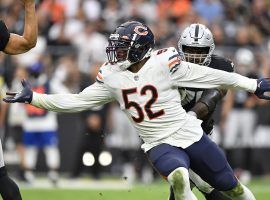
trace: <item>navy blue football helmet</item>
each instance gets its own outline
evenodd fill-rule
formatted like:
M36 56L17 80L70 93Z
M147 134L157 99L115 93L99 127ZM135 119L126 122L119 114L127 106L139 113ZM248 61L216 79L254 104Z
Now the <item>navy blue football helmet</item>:
M115 31L110 35L109 40L109 44L106 49L107 56L110 63L115 64L115 63L119 64L122 68L126 69L131 65L144 59L145 58L150 56L151 52L155 45L154 36L152 32L146 25L141 23L137 21L129 21L124 23L117 27Z

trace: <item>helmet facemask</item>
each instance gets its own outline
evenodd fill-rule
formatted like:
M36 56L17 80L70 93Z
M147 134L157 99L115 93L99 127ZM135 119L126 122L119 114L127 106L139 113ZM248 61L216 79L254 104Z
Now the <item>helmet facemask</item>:
M109 44L107 48L106 47L107 58L108 56L108 61L113 64L117 64L115 63L126 61L128 58L129 51L131 47L131 40L122 38L119 38L119 35L118 34L112 34L109 39ZM113 35L118 35L116 38L114 38L115 36Z
M210 47L195 47L183 45L182 48L182 50L184 54L184 59L185 61L201 65L203 65L205 64L207 59L209 55Z

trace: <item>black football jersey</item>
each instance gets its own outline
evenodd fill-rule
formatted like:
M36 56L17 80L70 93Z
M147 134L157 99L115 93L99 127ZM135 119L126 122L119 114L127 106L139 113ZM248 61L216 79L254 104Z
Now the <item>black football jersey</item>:
M189 111L196 103L201 97L202 94L205 89L189 88L185 88L185 97L182 101L183 108L187 111ZM234 72L234 65L232 61L226 58L216 55L212 55L211 57L211 61L209 65L204 67L208 67L212 68L229 72ZM211 120L212 126L212 128L214 122L212 118L212 114L214 113L210 113L202 120L204 121L202 125L203 128L206 133L210 133L208 132L212 130L209 130L210 125L207 129L203 127L205 123L209 124ZM179 89L183 91L183 88Z
M5 48L9 40L10 34L7 27L6 27L5 23L1 20L0 21L0 51L3 51Z

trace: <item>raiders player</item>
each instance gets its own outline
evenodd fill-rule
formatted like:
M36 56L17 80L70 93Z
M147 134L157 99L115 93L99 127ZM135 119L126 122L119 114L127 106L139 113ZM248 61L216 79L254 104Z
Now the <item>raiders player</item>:
M25 20L24 31L22 36L12 33L10 33L4 22L5 21L0 20L0 50L8 54L12 54L13 55L22 53L26 52L32 48L36 45L37 37L37 22L35 14L35 0L22 0L25 10ZM21 195L18 187L14 181L8 176L6 168L5 169L2 147L0 140L0 193L3 199L4 200L22 200ZM5 105L1 105L1 112L5 111Z
M234 72L234 65L232 61L223 57L213 54L215 46L213 37L211 31L205 26L201 24L192 24L184 29L182 33L178 42L179 53L182 60L212 68L229 72ZM214 122L213 118L213 114L217 105L227 93L227 89L208 89L186 88L179 88L180 92L186 97L182 101L182 105L185 110L190 114L194 115L203 121L201 125L203 129L206 134L212 134ZM205 182L197 175L190 169L190 178L193 184L203 193L207 200L229 200L222 193L215 189ZM171 188L170 196L169 200L173 200L175 199Z
M201 121L195 117L186 113L181 105L179 87L205 88L231 88L249 91L261 98L270 100L264 93L270 90L270 78L252 79L233 73L226 72L186 62L181 60L176 49L172 47L151 52L154 46L154 36L151 30L145 25L136 21L129 21L118 26L109 38L109 45L106 49L109 62L102 66L97 76L97 81L78 94L58 94L50 95L33 92L26 81L22 81L23 89L20 93L8 92L4 101L11 103L29 103L37 107L57 112L77 112L90 109L96 106L105 104L116 100L122 109L136 129L143 142L142 148L146 153L154 168L167 179L174 189L175 200L193 200L197 199L190 189L188 168L191 168L214 187L226 193L230 198L240 200L254 200L255 198L249 189L239 182L235 177L231 168L219 147L204 134L201 125Z

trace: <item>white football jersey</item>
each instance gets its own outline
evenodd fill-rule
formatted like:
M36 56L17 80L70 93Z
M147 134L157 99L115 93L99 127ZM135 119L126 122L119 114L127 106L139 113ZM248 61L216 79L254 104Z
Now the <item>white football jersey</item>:
M97 82L84 90L78 94L63 94L49 95L34 93L31 104L39 107L58 112L73 112L85 110L115 100L119 102L120 106L137 130L144 143L141 147L146 151L159 144L166 143L179 147L185 148L197 141L202 137L203 132L200 125L202 121L192 116L187 114L181 105L180 95L177 87L215 88L220 86L238 88L254 92L257 86L256 80L247 78L237 74L212 69L181 61L178 53L174 47L154 51L151 56L144 65L137 73L133 73L128 70L123 70L117 65L104 64L101 68L97 76Z

